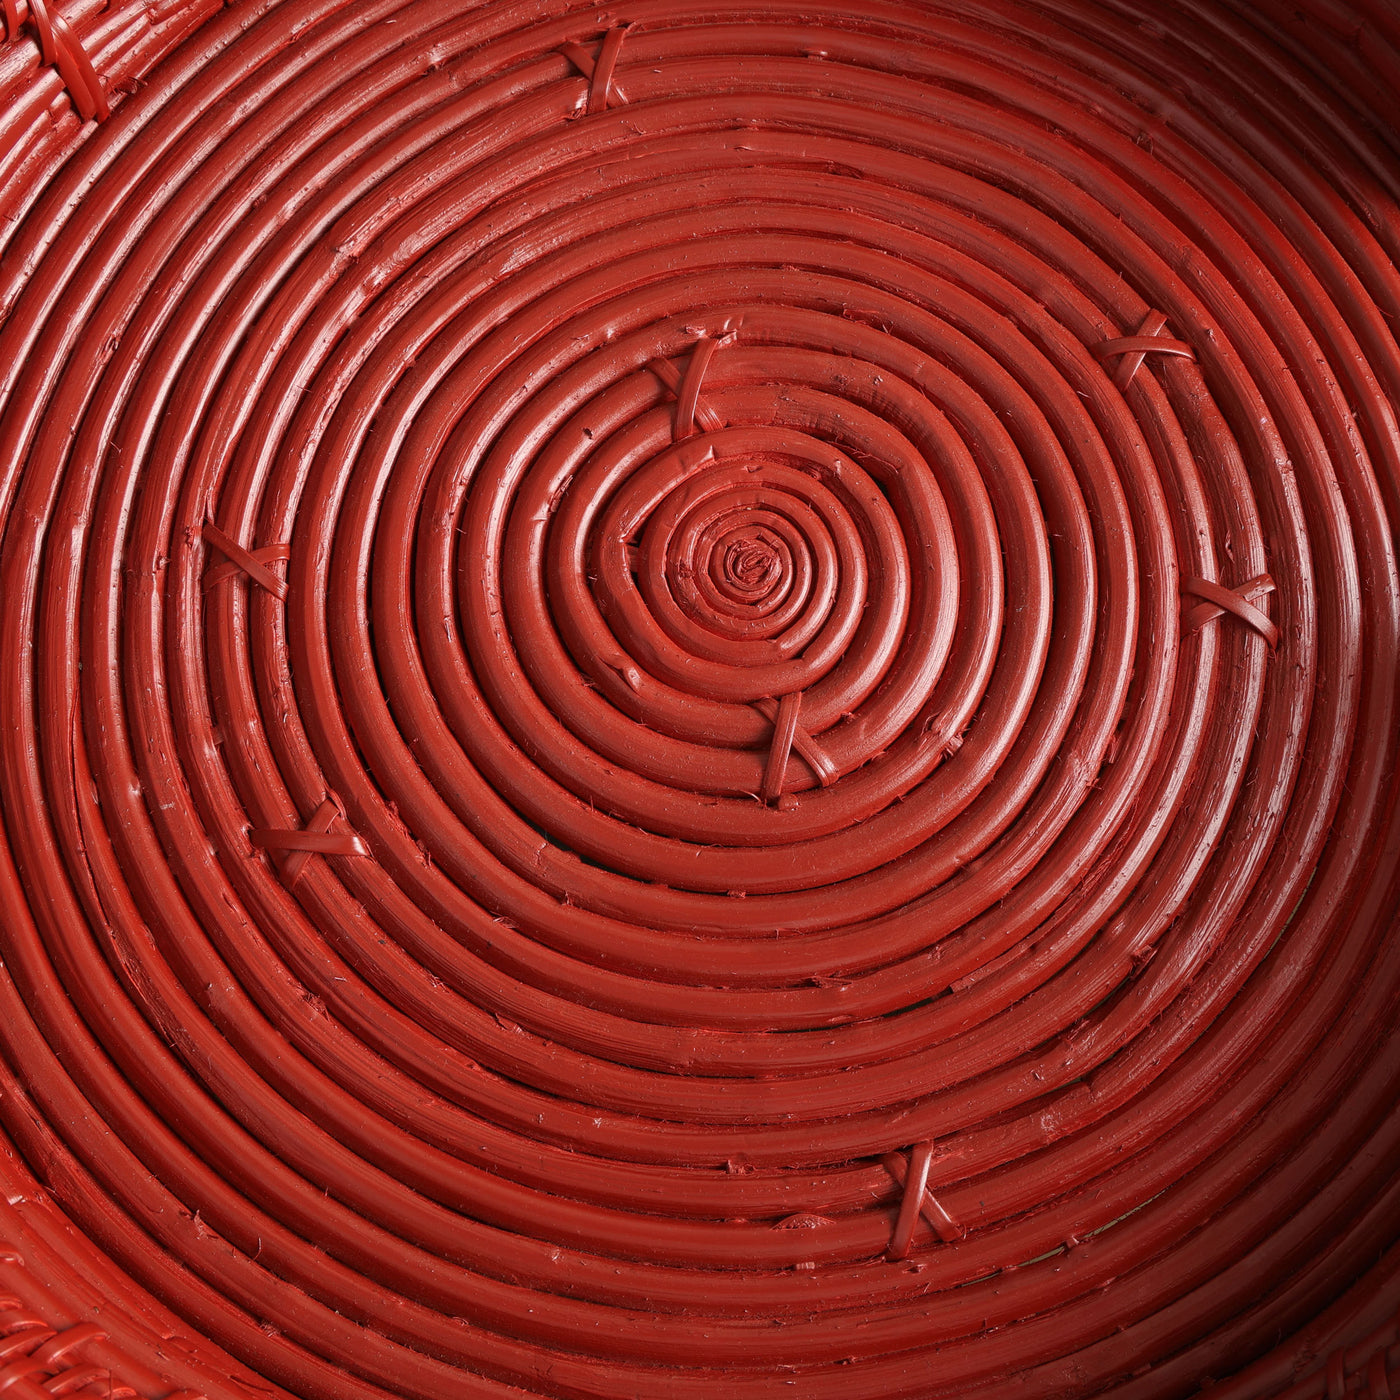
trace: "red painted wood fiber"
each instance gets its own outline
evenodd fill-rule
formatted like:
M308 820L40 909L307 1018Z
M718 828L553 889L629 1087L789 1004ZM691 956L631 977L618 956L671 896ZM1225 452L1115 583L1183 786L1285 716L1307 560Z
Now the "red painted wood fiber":
M1400 349L1400 12L1383 0L642 1L605 9L546 0L5 1L0 93L0 1393L159 1400L756 1397L1371 1397L1400 1394L1400 776Z

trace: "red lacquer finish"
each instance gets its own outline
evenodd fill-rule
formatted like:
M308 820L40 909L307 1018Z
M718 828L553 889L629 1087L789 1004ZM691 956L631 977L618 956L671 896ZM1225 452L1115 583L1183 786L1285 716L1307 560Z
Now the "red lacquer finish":
M159 1400L452 1400L462 1397L869 1400L1070 1397L1379 1400L1400 1394L1400 347L1400 14L1382 0L968 0L582 5L546 0L5 1L0 94L0 1394Z

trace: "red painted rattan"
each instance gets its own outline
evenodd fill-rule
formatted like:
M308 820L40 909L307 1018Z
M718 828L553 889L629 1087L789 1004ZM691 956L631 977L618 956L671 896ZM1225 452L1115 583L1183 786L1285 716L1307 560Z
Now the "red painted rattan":
M989 0L734 4L279 0L5 0L0 113L0 1385L8 1397L663 1397L1310 1397L1400 1395L1399 589L1400 15L1382 0Z

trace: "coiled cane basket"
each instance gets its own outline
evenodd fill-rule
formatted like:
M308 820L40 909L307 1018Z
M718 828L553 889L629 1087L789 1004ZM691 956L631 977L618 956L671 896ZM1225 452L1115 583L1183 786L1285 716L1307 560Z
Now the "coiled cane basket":
M1400 528L1400 8L1384 0L639 0L605 9L558 0L5 0L0 89L0 1391L6 1399L333 1400L1184 1397L1384 1400L1400 1393L1399 826Z

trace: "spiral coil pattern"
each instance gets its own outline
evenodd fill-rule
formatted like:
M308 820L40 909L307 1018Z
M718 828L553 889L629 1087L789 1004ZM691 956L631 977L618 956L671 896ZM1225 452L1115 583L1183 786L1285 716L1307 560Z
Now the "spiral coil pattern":
M193 21L143 12L150 55L100 126L35 135L0 205L0 662L4 667L0 1109L13 1181L41 1183L48 1203L0 1216L61 1277L55 1207L88 1239L69 1257L201 1335L181 1355L133 1340L131 1386L209 1396L707 1396L1182 1395L1264 1357L1227 1395L1270 1395L1307 1368L1275 1346L1333 1306L1375 1329L1400 1306L1396 910L1400 475L1396 151L1345 102L1303 19L1202 1L1153 14L1111 2L627 5L239 2ZM78 12L51 31L86 35L80 118L101 116L103 41ZM1397 53L1385 15L1357 24L1382 75Z

